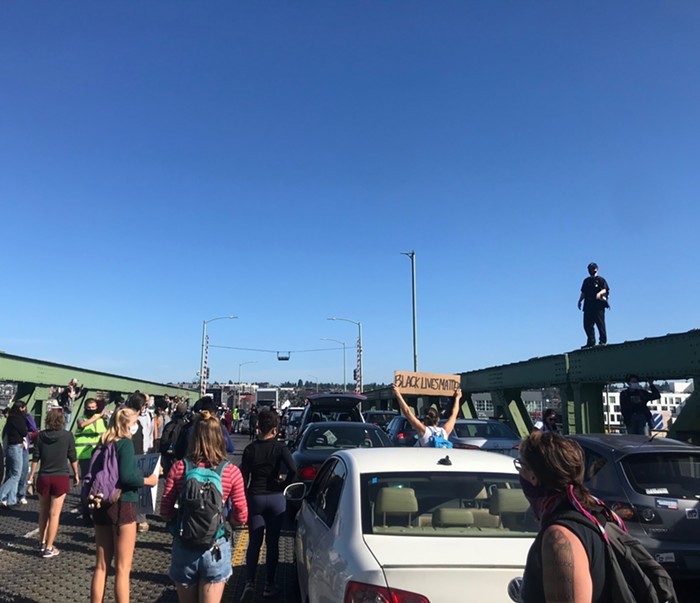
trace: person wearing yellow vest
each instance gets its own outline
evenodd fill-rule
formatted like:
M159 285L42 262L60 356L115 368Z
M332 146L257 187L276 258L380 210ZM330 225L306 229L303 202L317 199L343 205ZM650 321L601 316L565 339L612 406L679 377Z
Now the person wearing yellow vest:
M76 449L81 478L84 476L88 469L93 452L100 441L101 434L106 431L106 426L104 418L106 411L106 407L101 414L98 410L97 402L94 398L90 398L85 401L84 414L78 422L75 437Z

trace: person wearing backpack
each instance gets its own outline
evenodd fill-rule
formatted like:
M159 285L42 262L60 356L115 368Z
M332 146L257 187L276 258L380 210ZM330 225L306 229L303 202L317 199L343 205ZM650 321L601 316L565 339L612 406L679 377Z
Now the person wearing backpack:
M452 448L452 444L448 439L454 428L455 423L458 417L459 409L459 405L462 395L461 389L456 389L454 393L454 400L451 414L442 427L438 426L440 420L437 411L433 408L429 408L425 411L422 422L415 416L408 405L405 401L399 389L393 384L393 392L399 404L401 411L416 432L419 447L429 447Z
M108 570L114 558L115 577L114 582L114 596L116 603L128 602L130 594L130 575L136 539L136 510L140 488L144 486L155 486L159 480L156 472L145 478L139 471L131 438L138 425L138 413L131 408L121 407L112 415L108 429L101 437L101 446L114 445L118 464L118 477L117 482L121 490L118 500L95 509L91 515L95 526L96 562L91 584L91 603L103 603Z
M242 476L239 468L227 461L223 434L219 420L214 415L200 414L194 421L187 455L184 459L175 462L167 476L160 508L160 515L169 522L169 528L174 537L169 575L175 584L180 603L220 603L225 585L232 572L231 546L226 525L225 508L230 505L229 523L242 526L248 519L248 510Z
M55 408L49 411L46 418L46 429L40 432L35 443L29 477L29 481L33 481L38 465L40 465L36 486L39 499L39 527L38 531L41 543L40 552L43 558L51 558L59 555L59 550L53 546L58 530L60 517L66 495L70 489L70 481L68 463L72 465L76 486L79 482L78 464L73 434L65 429L65 415L63 409Z
M296 471L296 465L287 446L277 441L279 416L274 410L264 409L259 412L257 420L258 437L246 447L242 455L241 468L248 498L249 516L249 542L246 559L247 582L240 603L251 603L255 595L255 577L260 551L264 537L267 549L266 568L266 581L262 597L278 600L279 590L275 582L275 577L279 555L279 539L286 508L286 500L283 493L285 486L293 482ZM283 482L279 476L286 472L286 478Z
M621 519L590 493L583 483L585 464L584 452L578 443L555 432L534 431L520 445L520 459L514 459L522 488L540 525L540 530L527 556L520 601L524 603L614 603L676 601L672 583L664 569L629 535ZM635 589L635 576L644 581L644 586Z
M161 465L163 469L163 474L166 478L170 469L177 459L176 454L176 450L181 434L189 423L189 418L187 417L188 409L186 403L178 403L170 420L164 428L160 438L159 451L161 454Z

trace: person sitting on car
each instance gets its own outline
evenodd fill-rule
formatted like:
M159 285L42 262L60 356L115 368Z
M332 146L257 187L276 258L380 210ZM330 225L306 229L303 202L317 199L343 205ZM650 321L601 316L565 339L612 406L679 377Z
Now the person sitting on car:
M454 393L454 401L451 415L447 420L442 427L437 426L440 420L437 411L433 408L429 408L425 411L422 422L415 416L407 404L398 388L394 384L393 392L397 399L402 412L408 421L415 430L418 437L418 446L427 448L430 444L430 438L436 436L448 439L453 430L459 411L459 405L462 395L461 389L456 389Z

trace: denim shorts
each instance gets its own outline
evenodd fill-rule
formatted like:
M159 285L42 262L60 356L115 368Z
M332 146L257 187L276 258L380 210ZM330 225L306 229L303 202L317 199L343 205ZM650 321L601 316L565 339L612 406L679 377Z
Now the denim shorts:
M200 583L215 583L227 581L232 573L231 545L230 541L222 537L214 544L218 546L219 554L216 553L215 547L205 551L191 549L184 545L178 538L174 538L169 576L174 583L185 586L190 586Z

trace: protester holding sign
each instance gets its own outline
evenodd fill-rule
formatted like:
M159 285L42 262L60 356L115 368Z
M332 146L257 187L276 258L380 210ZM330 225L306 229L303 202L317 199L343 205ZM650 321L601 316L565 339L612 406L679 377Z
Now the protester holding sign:
M398 401L401 411L415 430L418 437L418 447L449 447L439 445L439 442L446 442L453 430L459 411L459 405L462 395L461 389L457 388L454 392L454 401L451 415L442 427L438 427L439 417L437 411L433 408L429 408L425 411L422 422L415 416L405 401L400 391L396 385L393 385L393 392Z

